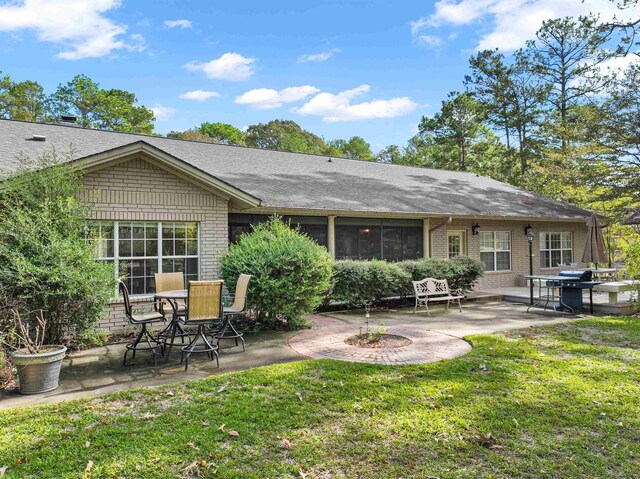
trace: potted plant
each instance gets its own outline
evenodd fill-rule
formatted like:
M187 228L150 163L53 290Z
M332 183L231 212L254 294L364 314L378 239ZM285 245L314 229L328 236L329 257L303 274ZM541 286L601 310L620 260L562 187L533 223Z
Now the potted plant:
M23 320L18 312L12 310L13 326L3 340L13 351L10 356L18 372L19 392L23 394L35 394L47 392L56 389L58 385L61 367L67 348L61 345L45 345L44 342L47 323L41 310L32 323Z

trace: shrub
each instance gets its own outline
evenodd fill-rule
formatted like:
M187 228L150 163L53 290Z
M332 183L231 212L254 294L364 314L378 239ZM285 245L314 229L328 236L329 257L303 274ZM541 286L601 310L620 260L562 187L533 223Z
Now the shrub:
M451 289L459 289L465 291L470 291L475 283L484 273L484 267L482 262L466 257L457 257L451 260L432 258L426 258L418 260L411 260L398 263L398 265L409 273L412 281L418 281L428 277L439 279L446 279ZM413 295L413 289L410 282L407 287L407 292Z
M336 261L334 265L333 287L331 295L332 300L355 307L360 307L367 303L374 304L387 297L413 295L412 279L416 281L429 277L441 279L447 279L451 289L461 289L469 292L475 282L483 273L484 269L481 262L464 257L459 257L451 260L429 258L417 260L409 260L397 263L388 263L382 260L362 261L350 260Z
M256 311L257 319L261 327L296 329L306 326L304 315L313 311L323 300L330 287L332 268L332 261L326 249L318 244L306 235L293 229L279 217L274 217L267 222L255 226L252 232L243 234L238 242L230 247L229 252L222 258L221 265L222 275L229 290L233 291L238 276L243 273L252 275L249 291L250 306Z
M331 299L338 302L347 304L354 307L361 307L367 303L373 304L387 297L399 294L405 290L411 279L409 273L395 264L380 260L363 261L349 260L336 261L334 265L333 288Z
M66 334L80 335L93 327L102 316L104 307L114 291L115 283L112 266L96 261L93 249L85 240L86 221L90 212L82 200L83 185L80 174L65 162L59 162L54 151L33 161L26 158L20 158L20 166L16 173L6 178L0 191L0 282L4 295L16 301L18 313L27 318L42 310L47 321L46 344L60 344ZM3 317L8 317L7 311L3 311Z

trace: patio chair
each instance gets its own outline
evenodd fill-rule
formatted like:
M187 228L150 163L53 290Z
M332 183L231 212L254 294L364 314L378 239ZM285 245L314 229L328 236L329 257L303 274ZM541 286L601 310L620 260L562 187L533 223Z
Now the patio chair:
M222 292L223 281L190 281L188 289L187 304L185 319L185 325L189 326L191 324L197 325L197 331L194 337L187 346L182 347L182 357L181 362L185 363L185 372L188 368L190 355L194 353L207 353L211 360L215 357L218 368L219 364L218 346L211 343L207 337L206 327L210 326L223 319Z
M154 358L154 364L157 365L157 357L156 350L160 351L161 356L164 352L164 348L161 342L156 338L151 335L147 328L149 324L164 322L166 320L163 314L158 311L138 314L133 314L128 290L124 282L120 281L119 288L123 299L125 310L125 314L131 324L135 326L140 326L140 332L132 342L126 344L126 349L123 361L123 365L127 366L127 354L132 351L132 359L135 358L135 353L140 350L152 350ZM143 340L146 344L140 345Z
M157 310L165 316L172 314L172 319L169 325L162 331L158 335L158 339L162 341L166 352L166 360L167 362L176 337L180 338L182 344L184 344L184 337L190 338L189 334L184 329L184 317L186 313L186 305L184 301L180 300L174 300L162 299L157 302ZM174 272L172 273L156 273L155 278L156 292L160 293L166 291L181 290L185 289L184 280L184 276L182 272Z
M237 330L232 323L232 318L244 315L247 311L248 287L251 279L251 275L241 274L237 280L233 304L229 307L224 307L224 318L222 326L214 335L217 340L218 346L221 339L235 339L235 346L239 345L238 341L242 342L243 351L246 351L243 336L243 332Z
M416 313L418 306L424 305L430 317L428 302L440 302L447 301L446 310L452 301L457 301L461 313L461 301L464 297L463 291L458 290L452 291L450 290L446 279L425 278L419 281L412 281L415 294L415 304L414 313Z

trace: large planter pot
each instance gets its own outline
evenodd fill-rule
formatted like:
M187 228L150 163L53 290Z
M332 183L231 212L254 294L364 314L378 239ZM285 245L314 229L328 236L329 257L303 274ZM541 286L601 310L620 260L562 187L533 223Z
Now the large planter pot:
M43 352L36 354L31 354L24 350L18 350L11 354L12 360L17 368L19 381L19 392L23 394L35 394L42 393L56 389L58 384L61 366L67 349L65 346L43 346Z

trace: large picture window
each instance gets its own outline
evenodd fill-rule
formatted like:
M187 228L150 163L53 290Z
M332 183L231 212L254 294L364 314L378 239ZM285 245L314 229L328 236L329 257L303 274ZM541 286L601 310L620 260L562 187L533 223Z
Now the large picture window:
M571 232L554 233L544 232L540 234L540 264L541 268L553 268L565 264L571 263L573 260L572 250L573 252L572 236Z
M199 241L198 224L193 222L142 222L120 221L95 223L89 228L88 239L95 247L97 258L113 264L116 277L123 277L131 295L141 295L155 293L155 272L183 272L185 276L185 288L188 281L199 279Z
M498 231L490 232L480 232L480 257L485 267L485 271L511 271L511 253L510 232Z

